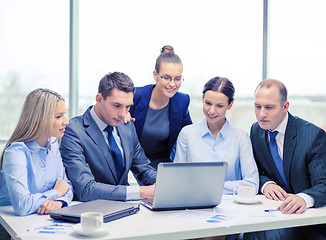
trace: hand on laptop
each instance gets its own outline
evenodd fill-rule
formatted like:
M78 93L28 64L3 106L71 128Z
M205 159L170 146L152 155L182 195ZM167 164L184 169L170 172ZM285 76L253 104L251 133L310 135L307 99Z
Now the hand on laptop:
M144 198L153 199L154 197L155 184L148 186L140 186L140 198Z
M37 212L40 214L48 214L49 211L50 213L50 211L58 209L62 207L62 202L58 201L46 200L45 201L41 207Z

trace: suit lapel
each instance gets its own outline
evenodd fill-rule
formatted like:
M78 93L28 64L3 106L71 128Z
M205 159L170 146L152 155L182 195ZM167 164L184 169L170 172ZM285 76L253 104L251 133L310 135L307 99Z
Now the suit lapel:
M169 107L169 114L170 126L169 143L170 145L171 139L176 139L179 132L176 130L181 126L182 116L182 112L179 110L181 109L179 104L181 103L176 99L177 95L176 93L170 100Z
M137 115L135 123L136 129L138 136L140 136L142 132L146 116L149 106L150 99L151 97L152 91L155 85L152 86L152 87L145 91L143 93L139 100L136 104L134 112L138 114L134 114Z
M284 139L283 154L283 165L286 178L290 188L291 184L290 179L290 172L293 158L293 154L296 146L296 136L297 134L295 124L295 120L293 116L289 114L289 116L287 125Z
M87 133L94 142L98 147L99 149L98 151L102 153L104 158L110 169L117 183L118 183L116 170L115 167L114 162L110 153L109 147L105 141L104 137L101 131L98 127L91 115L89 111L84 115L84 124ZM99 161L101 160L100 158Z

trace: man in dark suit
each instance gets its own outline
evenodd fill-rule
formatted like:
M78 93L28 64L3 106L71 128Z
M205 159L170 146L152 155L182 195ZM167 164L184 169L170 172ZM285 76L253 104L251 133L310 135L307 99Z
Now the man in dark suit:
M62 140L60 149L63 161L69 178L73 184L76 195L80 201L88 201L97 199L120 200L127 200L143 198L153 198L156 178L156 171L149 165L150 161L146 157L138 139L135 128L132 121L127 124L121 123L133 103L133 97L135 89L132 81L126 74L115 72L106 75L101 79L96 97L96 105L88 108L84 114L71 119L69 126L66 130ZM146 186L129 186L128 181L128 175L130 169L133 172L134 176Z
M282 201L278 208L283 214L290 214L294 213L299 214L311 207L321 207L326 205L326 133L320 128L302 119L293 116L288 112L289 106L286 87L280 81L269 79L261 82L256 89L255 100L255 111L257 122L252 125L250 135L253 147L255 159L260 173L260 190L268 199ZM326 225L312 226L282 229L243 234L245 239L325 239Z

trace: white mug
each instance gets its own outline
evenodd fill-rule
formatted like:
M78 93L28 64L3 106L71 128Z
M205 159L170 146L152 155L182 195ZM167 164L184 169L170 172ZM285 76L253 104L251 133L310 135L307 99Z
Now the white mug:
M255 198L256 194L256 188L250 187L243 187L239 188L235 188L232 193L240 198L247 199L251 199Z
M85 212L81 214L81 223L82 229L86 232L92 232L97 230L101 228L103 224L103 214L99 212Z

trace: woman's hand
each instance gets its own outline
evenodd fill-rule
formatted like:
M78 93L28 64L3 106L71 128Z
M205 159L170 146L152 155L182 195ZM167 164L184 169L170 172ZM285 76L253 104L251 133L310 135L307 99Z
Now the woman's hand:
M47 214L51 211L53 210L60 209L62 206L62 202L58 201L46 200L45 201L41 207L37 212L40 214Z
M134 122L135 122L135 118L132 118L130 112L128 112L125 117L124 120L125 125L127 123L131 120Z
M62 197L66 192L70 190L71 186L65 181L62 179L58 179L56 182L56 183L53 189L57 191L58 191L59 195L59 197Z

